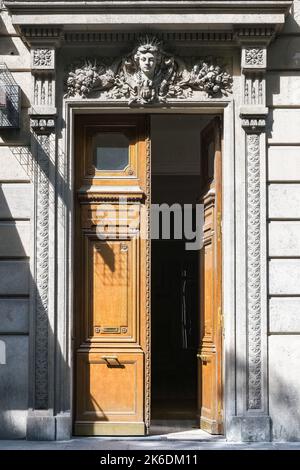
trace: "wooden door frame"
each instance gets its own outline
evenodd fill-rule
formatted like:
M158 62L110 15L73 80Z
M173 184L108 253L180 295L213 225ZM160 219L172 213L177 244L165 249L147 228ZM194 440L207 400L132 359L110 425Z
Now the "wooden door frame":
M187 104L179 106L173 106L168 109L151 108L143 109L132 109L125 107L107 105L97 102L89 102L87 106L83 106L82 102L70 101L66 100L64 110L64 116L66 123L66 132L64 137L66 153L69 157L69 187L70 193L69 202L68 233L67 238L69 258L67 258L68 290L70 327L71 353L71 418L73 424L74 414L74 349L72 338L74 318L73 292L74 284L73 276L75 235L74 208L73 198L74 194L74 170L75 166L74 131L74 117L78 114L103 114L107 113L118 114L134 114L138 113L145 114L204 114L220 114L223 122L222 174L223 200L223 214L227 214L223 221L223 233L222 242L223 246L222 271L223 282L222 299L226 334L222 352L222 372L224 392L223 396L224 410L224 434L226 434L226 423L233 412L234 400L230 399L235 396L235 359L231 353L234 349L235 335L234 323L235 297L234 291L235 279L235 241L234 222L235 218L234 181L234 109L233 101L195 104ZM232 184L223 184L225 179ZM226 315L226 312L232 312L232 315Z

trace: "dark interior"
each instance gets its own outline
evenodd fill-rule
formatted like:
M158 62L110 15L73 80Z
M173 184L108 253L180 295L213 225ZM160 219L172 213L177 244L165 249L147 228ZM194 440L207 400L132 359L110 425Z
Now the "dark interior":
M152 276L151 280L152 350L152 407L151 411L152 423L169 427L180 427L197 425L198 404L198 393L197 352L199 345L200 327L199 323L200 307L199 250L187 250L183 229L183 239L175 239L172 230L175 217L171 218L171 238L163 240L162 233L158 239L152 239L151 251ZM200 202L203 183L201 171L201 132L213 117L210 116L188 115L152 115L151 125L152 191L151 199L153 205L166 203L170 206L175 203L181 205L192 204L195 211L195 204Z
M197 312L198 308L197 296L198 272L198 256L196 251L185 251L184 241L174 240L159 240L152 242L152 419L185 420L196 419L197 407L197 364L196 359L198 336Z

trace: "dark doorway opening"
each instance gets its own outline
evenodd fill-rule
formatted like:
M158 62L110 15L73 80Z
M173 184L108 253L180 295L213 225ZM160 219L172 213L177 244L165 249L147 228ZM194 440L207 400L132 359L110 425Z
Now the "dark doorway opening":
M197 291L198 283L198 253L194 251L186 251L184 242L179 240L160 240L152 242L152 420L168 420L168 426L196 425L197 407L197 371L198 319L199 312Z
M186 249L185 226L183 226L181 240L174 236L175 215L170 211L170 236L167 240L160 231L159 239L152 239L151 248L152 275L151 280L151 337L152 389L151 428L153 433L188 428L199 428L199 393L197 355L200 339L200 253L199 249ZM151 120L152 166L152 204L166 204L170 207L174 204L182 208L182 216L184 220L184 205L189 205L194 211L201 198L203 187L201 155L201 132L211 120L212 116L182 115L154 115Z

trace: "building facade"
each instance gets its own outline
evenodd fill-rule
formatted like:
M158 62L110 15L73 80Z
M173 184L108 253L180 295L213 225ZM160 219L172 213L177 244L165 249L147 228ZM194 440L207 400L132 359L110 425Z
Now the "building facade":
M74 434L147 434L151 421L151 365L156 364L150 336L155 336L155 300L150 299L155 287L151 265L155 250L150 248L150 201L158 195L159 176L173 175L166 192L170 195L174 184L184 200L193 177L198 177L206 191L204 197L205 234L201 270L200 334L197 363L200 427L211 433L224 434L229 441L300 441L300 86L300 1L279 0L161 1L6 1L1 4L0 29L1 74L0 119L0 438L56 440L69 438ZM124 199L141 210L140 224L147 234L142 238L126 234L118 241L110 231L106 248L94 240L100 210L108 212L121 199L117 210L122 212ZM99 167L88 160L94 151L127 147L124 165L112 167L99 152ZM197 153L197 134L201 135L201 160L198 166L187 154ZM185 141L183 159L175 153ZM168 154L177 131L181 138ZM115 144L105 141L112 132ZM171 126L176 132L166 141Z

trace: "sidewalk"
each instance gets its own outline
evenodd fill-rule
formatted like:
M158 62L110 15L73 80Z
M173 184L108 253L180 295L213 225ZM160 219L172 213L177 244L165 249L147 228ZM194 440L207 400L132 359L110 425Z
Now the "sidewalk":
M6 440L0 441L0 450L104 450L102 451L111 450L183 450L300 450L300 442L295 442L285 443L281 442L265 443L231 443L219 436L212 436L200 430L189 431L142 437L126 437L122 438L102 437L74 438L67 441L26 441Z

